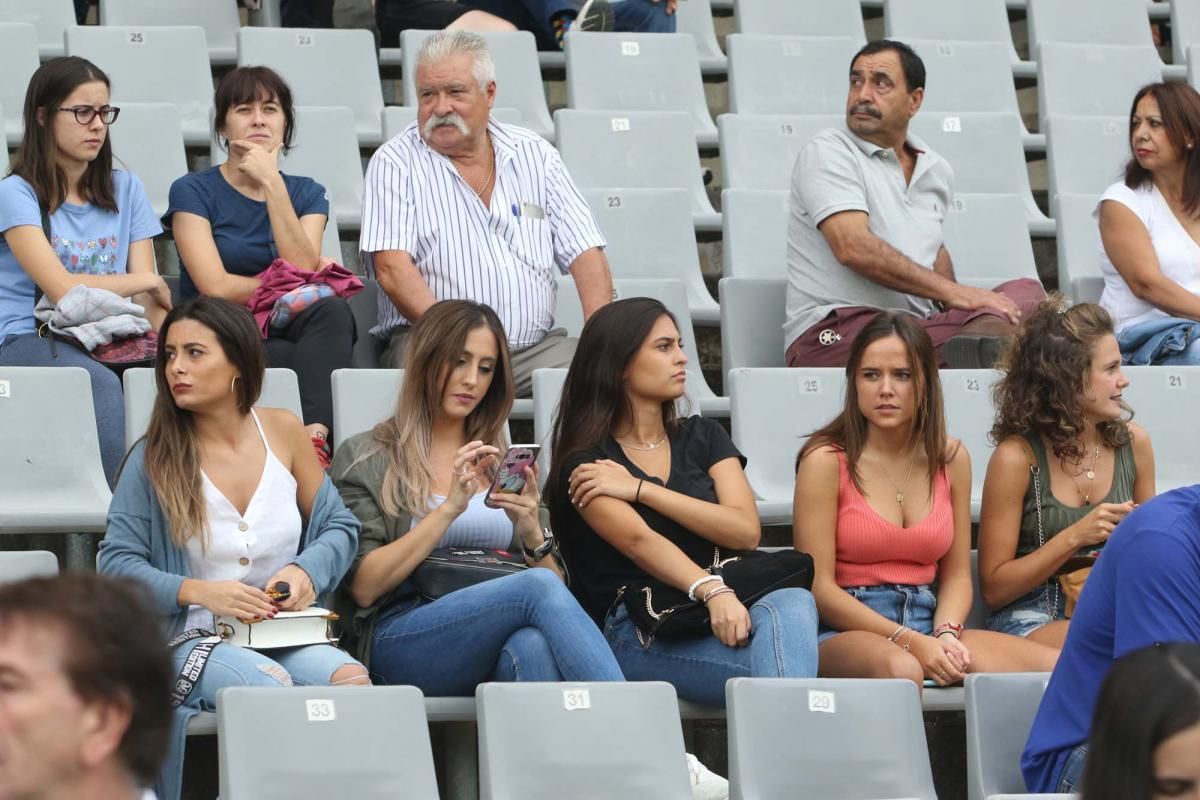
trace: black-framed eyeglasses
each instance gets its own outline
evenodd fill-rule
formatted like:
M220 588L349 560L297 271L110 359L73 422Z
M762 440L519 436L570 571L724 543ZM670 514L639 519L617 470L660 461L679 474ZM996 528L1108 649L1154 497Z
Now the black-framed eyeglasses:
M117 119L121 108L106 105L98 109L90 106L80 105L80 106L57 108L61 112L72 112L78 124L85 125L90 124L98 114L104 124L110 125Z

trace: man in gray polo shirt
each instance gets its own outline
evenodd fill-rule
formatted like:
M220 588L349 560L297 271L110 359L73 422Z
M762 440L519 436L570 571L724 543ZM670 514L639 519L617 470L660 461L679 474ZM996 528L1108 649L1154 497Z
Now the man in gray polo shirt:
M918 316L934 341L941 366L989 367L998 353L1002 338L1045 294L1038 280L1012 280L990 291L956 283L951 258L944 245L943 221L953 196L953 172L950 165L908 131L909 120L919 111L924 92L925 68L917 53L901 42L881 40L866 44L852 60L845 129L828 129L816 135L800 152L792 177L788 233L788 278L785 332L788 366L845 366L853 337L881 310L905 311Z

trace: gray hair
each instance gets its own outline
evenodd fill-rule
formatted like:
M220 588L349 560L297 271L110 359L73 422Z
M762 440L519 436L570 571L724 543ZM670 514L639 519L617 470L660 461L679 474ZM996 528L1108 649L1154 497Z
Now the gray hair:
M472 70L481 90L486 90L488 84L496 80L494 62L484 38L475 32L461 31L438 31L425 40L418 53L415 66L417 68L455 55L464 54L471 55L473 64Z

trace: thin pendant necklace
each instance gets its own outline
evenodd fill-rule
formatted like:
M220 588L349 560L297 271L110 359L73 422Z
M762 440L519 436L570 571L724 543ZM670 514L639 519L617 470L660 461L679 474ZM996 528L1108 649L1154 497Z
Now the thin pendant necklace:
M1094 487L1094 483L1098 461L1100 454L1100 447L1098 443L1094 448L1091 466L1084 470L1083 474L1088 480L1088 490L1084 492L1075 476L1068 473L1079 494L1085 507L1091 505L1090 496Z
M916 449L914 449L903 483L898 486L892 479L881 461L879 463L880 470L891 484L896 491L895 499L902 508L904 500L904 490L906 489L911 476L912 469L915 463Z
M635 444L616 439L621 446L632 450L641 451L649 451L657 449L665 443L668 437L666 434L657 442L645 444Z
M482 202L482 196L492 179L494 173L496 162L494 150L491 154L489 172L481 186L477 191L468 181L468 185L476 195L478 199ZM490 147L490 138L489 140L489 149Z

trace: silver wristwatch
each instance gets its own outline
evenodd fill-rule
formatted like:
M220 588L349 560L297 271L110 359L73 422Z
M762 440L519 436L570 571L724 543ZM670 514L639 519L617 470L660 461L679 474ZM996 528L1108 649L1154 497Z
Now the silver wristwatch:
M544 542L535 548L531 549L522 543L523 552L526 558L534 562L542 560L550 553L554 546L554 535L549 527L543 527Z

